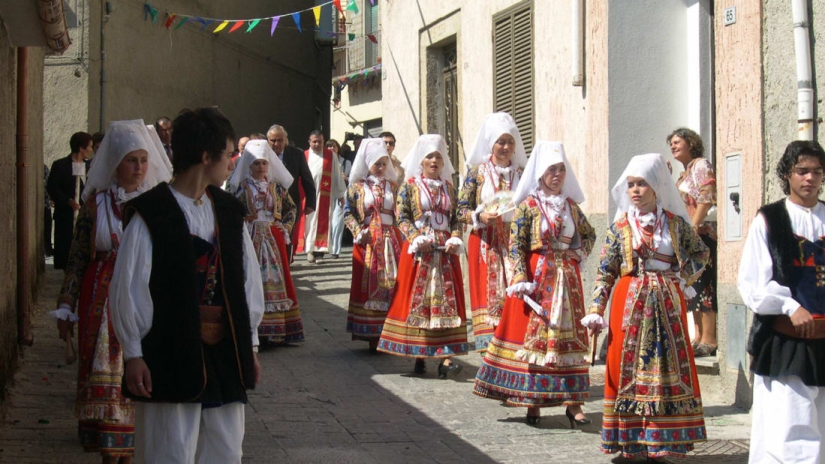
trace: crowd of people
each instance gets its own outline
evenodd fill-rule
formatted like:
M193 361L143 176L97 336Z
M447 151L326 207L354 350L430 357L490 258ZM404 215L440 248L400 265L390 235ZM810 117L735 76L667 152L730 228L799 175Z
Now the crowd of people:
M591 424L582 406L590 394L590 374L597 333L608 331L601 444L604 453L661 461L670 456L684 456L707 437L695 357L716 353L715 255L715 176L697 133L681 127L666 137L674 159L686 169L675 183L670 162L659 153L633 156L610 192L617 211L607 231L595 231L581 207L586 198L561 142L537 140L528 157L515 120L506 112L487 115L467 159L467 173L458 189L444 138L434 133L419 136L401 163L394 155L395 135L355 139L355 152L313 130L305 152L291 145L285 127L275 124L266 133L237 138L230 121L215 108L200 108L146 125L140 120L111 122L93 158L93 136L80 132L71 138L71 155L52 164L47 190L55 206L55 267L66 271L55 315L60 336L70 344L76 322L79 362L76 408L82 447L101 453L103 462L241 462L246 394L260 381L259 346L301 343L305 336L291 268L296 253L306 253L308 263L318 264L325 254L339 258L344 226L353 237L351 288L345 324L353 339L367 341L370 351L414 359L413 373L426 374L428 359L438 359L437 376L443 380L463 369L453 358L474 351L484 356L472 392L511 407L526 407L525 424L539 425L542 408L563 406L571 428ZM816 142L790 144L777 170L789 199L763 207L748 236L739 285L745 301L757 314L749 347L756 372L752 460L789 455L789 443L807 439L806 453L819 458L823 420L817 415L821 330L817 300L825 211L819 201L825 154ZM604 233L593 289L584 289L580 268ZM766 426L767 416L781 409L784 434ZM460 258L467 251L471 325ZM694 312L693 339L687 315Z

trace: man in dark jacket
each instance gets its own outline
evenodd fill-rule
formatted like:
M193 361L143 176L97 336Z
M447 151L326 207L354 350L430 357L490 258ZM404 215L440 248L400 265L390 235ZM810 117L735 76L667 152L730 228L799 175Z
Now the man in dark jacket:
M70 141L71 154L54 162L51 168L47 183L47 191L54 204L54 269L64 269L67 263L74 230L74 212L79 210L82 204L77 193L81 192L85 186L85 174L89 166L88 158L93 154L93 139L91 135L85 132L77 132L71 136ZM77 182L78 176L80 180L79 186Z
M304 153L299 149L288 144L288 136L286 130L281 126L276 124L271 126L267 133L267 139L270 146L280 159L293 177L294 181L288 191L294 203L300 207L301 203L299 185L301 186L306 203L303 212L300 211L296 219L296 225L300 222L301 214L307 215L314 212L316 203L316 187ZM297 226L293 231L289 254L292 256L296 241Z

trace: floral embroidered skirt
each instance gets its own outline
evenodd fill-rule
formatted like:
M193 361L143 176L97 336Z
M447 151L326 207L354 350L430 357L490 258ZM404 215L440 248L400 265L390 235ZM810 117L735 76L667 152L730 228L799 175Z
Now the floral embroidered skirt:
M547 344L557 347L559 359L565 359L564 365L543 365L531 364L523 360L525 356L517 355L524 348L525 340L534 312L522 299L507 297L502 317L476 376L474 394L487 398L503 401L512 406L545 407L582 404L589 395L589 367L581 353L566 352L570 350L581 352L581 347L573 348L581 343L570 343L575 336L567 331L558 331L547 329ZM578 309L574 312L568 302L562 310L567 312L561 316L566 320L572 321L575 329L582 329L576 325L583 310L581 298L581 282L575 264L572 273L567 280L576 287L566 293L576 295L572 300L577 302ZM534 252L530 258L530 274L534 274L541 255Z
M481 351L486 350L493 337L496 328L488 322L488 302L491 285L504 286L501 290L499 300L496 304L502 309L506 295L504 291L507 285L506 268L502 257L496 256L500 260L490 264L484 258L483 253L488 251L486 245L482 239L482 235L486 233L486 229L473 230L468 239L468 269L469 279L472 284L469 289L472 317L472 324L476 350ZM492 316L500 318L501 313L497 312L499 313ZM490 279L501 279L495 280L491 284Z
M114 259L92 261L86 271L78 301L78 347L79 357L77 391L75 412L79 421L78 436L85 451L98 452L104 456L119 457L132 456L134 452L134 403L122 395L121 385L124 368L121 348L111 323L108 302L108 289L114 266Z
M352 279L346 326L347 332L352 334L352 340L370 340L379 338L383 329L384 323L394 292L386 292L389 298L370 301L367 276L371 269L365 264L366 246L355 244L353 250ZM384 226L386 239L395 241L399 244L403 242L400 231L396 227ZM373 253L371 261L377 259L379 254ZM394 255L392 262L397 263L398 257Z
M717 312L716 297L716 288L717 274L716 267L717 245L717 240L709 234L700 234L699 236L705 244L710 249L710 258L702 274L699 278L692 286L696 292L696 296L688 301L687 306L687 311L712 312Z
M699 384L690 344L686 337L686 317L684 298L676 285L663 279L656 281L644 281L638 276L625 276L620 279L614 289L610 312L604 395L605 400L602 430L602 449L607 455L619 452L625 457L646 456L650 457L681 456L694 449L694 443L707 441Z
M265 311L258 332L259 338L276 343L295 343L304 341L303 328L295 290L288 261L286 242L280 229L270 223L257 221L251 223L251 236L260 267L264 292Z
M405 357L447 357L468 352L468 348L465 306L459 257L455 255L446 255L442 253L432 253L445 258L437 273L433 274L435 279L445 279L441 273L446 269L453 284L448 288L457 305L449 310L459 318L455 327L437 328L423 328L409 322L415 315L411 309L422 294L418 277L421 264L415 256L407 253L409 243L405 241L401 251L396 291L384 324L377 351ZM426 284L442 284L443 280L439 282L430 281ZM435 296L442 298L444 294Z

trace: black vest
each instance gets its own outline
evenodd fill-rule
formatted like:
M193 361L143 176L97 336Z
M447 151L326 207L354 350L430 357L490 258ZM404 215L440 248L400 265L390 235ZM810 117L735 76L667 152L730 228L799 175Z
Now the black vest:
M152 402L197 402L206 385L207 377L204 358L204 346L201 340L199 307L200 299L197 288L195 269L196 254L193 239L184 215L167 184L162 183L127 204L124 210L124 229L135 212L139 214L148 227L153 242L152 265L149 287L154 306L152 327L142 341L143 358L150 370L153 383ZM229 330L236 361L236 370L242 385L248 389L254 388L254 364L249 313L244 287L243 246L244 209L240 202L229 194L211 185L206 190L213 202L220 267L220 284L229 318Z
M807 386L825 386L825 339L809 340L786 336L773 330L774 321L780 316L754 314L747 350L753 357L750 369L756 374L776 378L788 375L798 376ZM800 249L784 199L761 207L758 213L763 215L766 225L768 247L772 262L772 280L783 286L791 287L794 268L794 259L800 256Z

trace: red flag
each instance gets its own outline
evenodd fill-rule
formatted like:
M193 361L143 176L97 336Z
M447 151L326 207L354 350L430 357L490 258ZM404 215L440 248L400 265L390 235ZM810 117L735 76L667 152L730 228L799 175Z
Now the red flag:
M374 34L368 34L367 36L372 42L377 44L377 40Z
M174 20L176 16L173 12L172 14L170 14L165 24L165 28L168 29L169 29Z
M246 22L242 20L241 21L237 21L229 31L229 33L235 32L237 30Z
M341 5L341 0L333 0L333 3L338 10L343 16L344 12Z

